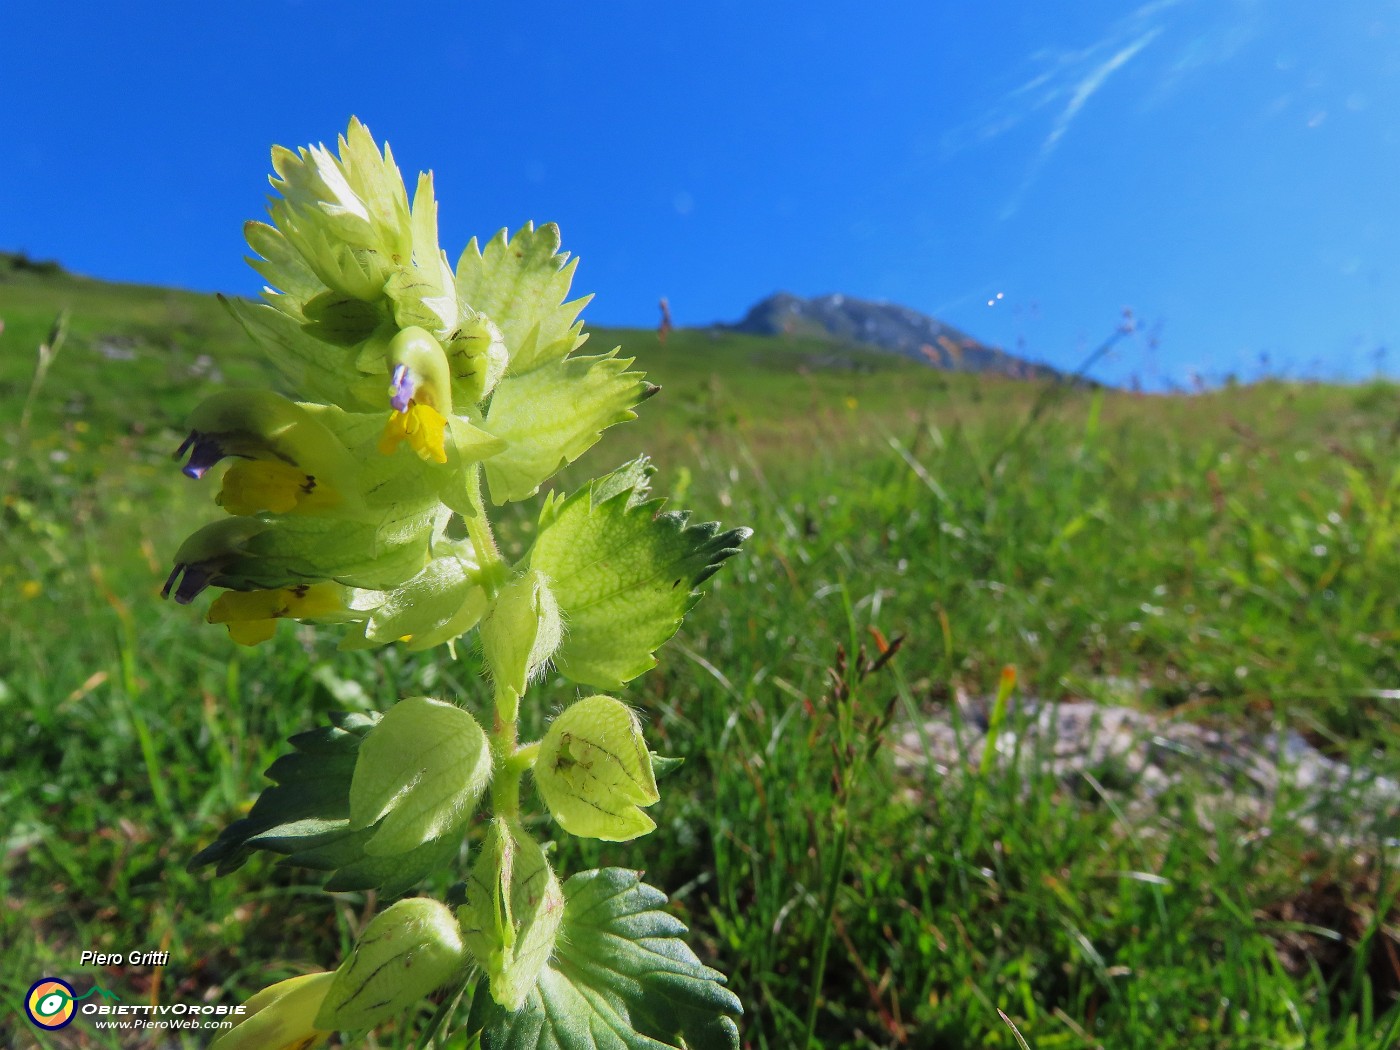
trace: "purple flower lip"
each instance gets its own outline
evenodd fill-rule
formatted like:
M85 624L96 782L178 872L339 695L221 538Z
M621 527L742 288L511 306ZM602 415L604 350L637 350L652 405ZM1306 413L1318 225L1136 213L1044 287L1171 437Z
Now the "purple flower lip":
M406 413L410 407L410 403L416 389L416 385L406 365L401 363L397 365L393 373L390 390L391 394L390 402L394 409L400 413Z
M212 574L206 566L191 564L177 564L168 577L161 593L162 598L169 598L173 588L176 602L186 606L209 586Z
M175 459L182 458L188 450L191 456L181 471L188 477L197 480L201 479L208 470L228 455L213 436L193 430L173 455Z

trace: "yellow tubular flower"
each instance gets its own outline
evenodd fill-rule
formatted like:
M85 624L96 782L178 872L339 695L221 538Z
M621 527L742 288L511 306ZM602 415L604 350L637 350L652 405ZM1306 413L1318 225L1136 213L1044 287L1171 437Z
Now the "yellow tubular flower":
M432 406L411 401L405 411L392 411L379 444L379 451L384 455L392 454L405 440L422 460L444 464L448 462L445 447L446 418Z
M397 333L388 346L385 357L392 370L388 393L392 411L379 445L382 454L391 454L406 440L422 460L442 464L447 462L445 447L447 415L453 412L450 371L441 346L429 333L418 327L408 327Z
M298 509L305 510L332 507L339 501L334 492L311 475L292 465L274 460L252 460L235 463L225 473L217 502L231 514L248 515L262 512L285 513Z
M315 1027L316 1016L335 978L335 972L322 972L301 976L277 983L261 991L247 1001L248 1013L240 1023L214 1040L210 1050L310 1050L323 1044L332 1033Z
M209 623L222 623L227 626L230 636L236 643L251 646L274 637L277 620L283 618L312 618L340 613L345 609L344 590L339 584L323 583L295 587L243 592L227 591L211 604L207 617Z

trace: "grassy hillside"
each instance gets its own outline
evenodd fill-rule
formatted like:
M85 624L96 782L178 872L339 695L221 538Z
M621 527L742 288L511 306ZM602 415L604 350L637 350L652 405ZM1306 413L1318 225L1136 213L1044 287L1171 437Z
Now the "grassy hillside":
M747 1008L747 1045L782 1050L797 1045L814 993L821 1046L1015 1047L1003 1010L1033 1047L1381 1047L1396 1034L1399 975L1392 827L1343 852L1267 814L1198 813L1187 789L1146 826L1127 822L1110 798L1068 790L1048 776L898 775L878 739L887 706L899 724L947 706L955 695L988 696L1009 664L1023 694L1170 709L1183 719L1297 728L1331 754L1396 777L1400 558L1400 432L1396 389L1269 383L1194 397L1147 397L935 372L909 361L814 342L675 331L662 347L652 332L596 329L594 346L622 345L664 390L560 480L566 487L646 450L659 462L658 489L705 517L756 528L750 548L720 574L683 633L625 696L648 714L654 748L689 760L667 783L656 834L627 846L561 841L562 866L628 863L671 890L703 956L730 975ZM9 1008L39 976L99 977L132 1001L239 1000L271 979L334 964L371 910L364 894L322 895L308 873L258 860L223 880L185 873L184 862L251 802L284 738L343 708L375 707L418 691L480 705L485 695L475 654L335 654L329 640L285 624L273 643L250 651L156 596L176 543L193 524L214 517L209 488L182 478L170 459L185 412L214 388L267 383L272 375L212 298L6 266L0 259L0 624L0 809L3 813L0 999ZM81 950L169 950L165 969L79 967ZM70 335L32 399L35 351L60 308L71 309ZM854 652L905 637L889 667L862 679ZM119 1045L79 1022L42 1046ZM30 1045L36 1034L0 1008L0 1045ZM825 979L810 987L830 911L834 914ZM378 1046L412 1046L409 1025L380 1033ZM572 695L561 680L546 690L552 703ZM507 522L523 534L533 509Z

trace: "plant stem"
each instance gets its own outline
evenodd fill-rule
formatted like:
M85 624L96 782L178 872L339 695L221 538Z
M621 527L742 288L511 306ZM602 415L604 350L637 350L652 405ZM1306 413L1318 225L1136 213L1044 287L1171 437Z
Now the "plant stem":
M491 786L493 811L496 816L513 822L519 820L521 779L538 751L538 743L517 747L519 698L511 691L497 687L493 705L495 713L490 742L495 772ZM481 584L493 599L511 573L494 538L482 495L481 468L477 463L469 470L467 495L472 513L462 517L478 560Z
M803 1047L809 1050L814 1044L816 1021L829 948L837 895L843 879L847 858L847 848L849 829L848 815L844 806L837 816L838 830L830 861L831 866L822 904L821 914L823 918L821 937L809 988L809 1002Z
M498 714L491 736L491 742L495 771L492 781L492 802L493 812L496 817L514 821L518 819L520 807L520 780L527 765L516 761L517 724L515 720L504 720Z
M463 516L467 533L475 551L480 569L481 581L489 596L493 597L507 576L507 567L496 542L487 516L482 493L480 464L474 464L468 472L468 499L472 514Z

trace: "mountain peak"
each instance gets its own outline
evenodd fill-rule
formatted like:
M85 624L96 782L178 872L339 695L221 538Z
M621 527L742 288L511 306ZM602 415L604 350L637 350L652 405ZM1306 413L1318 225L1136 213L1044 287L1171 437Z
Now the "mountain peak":
M948 324L902 305L865 300L834 292L807 299L782 290L756 303L739 323L722 327L751 334L812 336L883 349L950 371L993 372L1024 378L1055 378L1061 374L1049 366L1028 362L998 348L988 346Z

